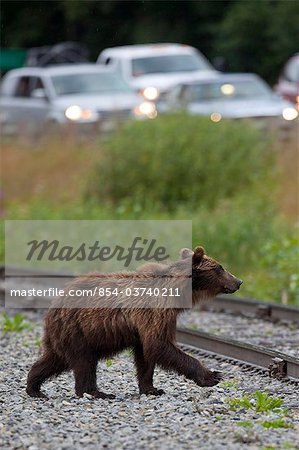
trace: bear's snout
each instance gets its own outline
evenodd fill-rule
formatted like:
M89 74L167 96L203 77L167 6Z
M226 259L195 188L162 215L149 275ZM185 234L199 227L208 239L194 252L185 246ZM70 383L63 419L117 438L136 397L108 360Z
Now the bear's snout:
M227 294L236 292L240 287L242 285L243 281L237 278L230 274L227 275L229 275L229 279L228 280L227 279L222 292Z
M238 287L237 289L241 288L240 287L243 283L243 281L239 279L237 279Z

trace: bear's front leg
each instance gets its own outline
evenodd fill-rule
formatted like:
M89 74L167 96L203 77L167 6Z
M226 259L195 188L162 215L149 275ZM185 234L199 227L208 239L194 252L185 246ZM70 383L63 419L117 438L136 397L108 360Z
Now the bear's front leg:
M141 345L137 345L134 349L134 356L137 373L138 382L140 395L144 394L147 395L154 395L158 396L166 393L162 389L158 389L153 386L153 377L155 365L155 361L146 360L144 357L143 349Z
M109 394L99 391L97 387L96 376L97 361L97 357L98 356L86 353L85 355L77 355L75 360L72 365L73 370L75 379L75 389L77 397L83 397L84 393L92 395L94 398L107 399L113 399L116 397L112 394Z
M188 355L182 351L174 344L170 342L160 342L159 344L155 344L155 348L148 349L151 355L155 354L156 363L166 370L175 370L178 374L183 375L192 380L200 386L204 387L207 386L213 386L217 384L221 381L222 377L221 372L211 371L205 367L196 359Z

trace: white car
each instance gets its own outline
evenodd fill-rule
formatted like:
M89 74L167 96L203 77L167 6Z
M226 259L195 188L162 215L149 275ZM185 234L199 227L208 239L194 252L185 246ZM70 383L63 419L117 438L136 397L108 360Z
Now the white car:
M98 57L97 63L108 66L114 67L131 87L143 94L146 99L154 101L167 92L175 85L181 82L194 80L202 76L212 76L218 73L203 55L196 49L187 45L177 44L144 44L142 45L132 45L110 48L103 50Z
M277 83L276 89L277 93L294 104L299 112L299 53L297 53L288 60L279 78L278 85Z
M11 134L20 132L46 130L45 125L53 125L57 127L61 127L72 124L81 130L86 129L106 130L112 129L118 121L134 118L152 118L156 116L156 109L154 104L146 101L126 84L121 77L108 68L103 68L93 64L87 64L77 65L73 64L65 66L55 66L42 68L38 67L29 67L10 71L5 75L1 87L0 108L1 106L0 123L2 132Z
M223 118L240 119L253 119L257 125L262 124L263 126L268 119L279 119L281 125L285 125L293 121L298 117L298 113L292 104L282 99L272 91L270 87L258 76L254 74L219 74L217 78L213 79L208 78L178 85L169 94L166 102L160 106L162 112L172 112L178 110L185 110L191 114L206 116L210 117L213 122L220 122Z

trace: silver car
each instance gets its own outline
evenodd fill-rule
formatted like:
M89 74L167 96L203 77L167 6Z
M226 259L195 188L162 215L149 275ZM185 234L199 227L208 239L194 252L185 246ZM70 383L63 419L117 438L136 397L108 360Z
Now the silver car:
M288 61L285 66L279 78L278 84L275 88L279 95L293 103L296 107L299 112L299 52L292 57Z
M168 91L174 86L181 82L190 81L206 76L212 77L213 75L218 73L201 53L193 47L181 44L156 43L152 44L131 45L109 48L103 50L98 57L97 63L115 68L121 75L127 83L142 94L145 99L155 101L159 98L163 98Z
M6 74L2 82L0 102L1 109L0 122L2 131L12 133L30 131L46 130L45 125L60 127L68 125L74 125L80 129L88 129L105 130L113 128L117 122L132 118L154 118L156 114L156 109L154 104L143 99L137 94L117 75L109 69L90 64L77 65L57 66L43 68L31 67L13 70Z
M298 117L298 113L292 104L282 99L274 93L271 89L261 78L254 74L220 74L215 78L208 78L181 84L175 87L169 95L167 102L159 107L161 111L171 111L184 109L190 113L196 115L208 116L214 122L220 122L223 118L242 119L252 119L257 125L264 124L265 120L273 118L279 119L282 124L294 121Z

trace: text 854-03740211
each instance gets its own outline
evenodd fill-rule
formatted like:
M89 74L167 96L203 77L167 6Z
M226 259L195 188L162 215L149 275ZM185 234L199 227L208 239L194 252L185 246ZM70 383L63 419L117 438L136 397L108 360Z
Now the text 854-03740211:
M146 287L128 288L121 290L117 288L108 288L110 287L105 288L99 287L98 290L98 296L113 296L124 295L129 297L133 296L135 297L150 296L159 297L157 296L173 297L177 297L181 296L179 288L160 288L156 287L154 288L150 287Z

